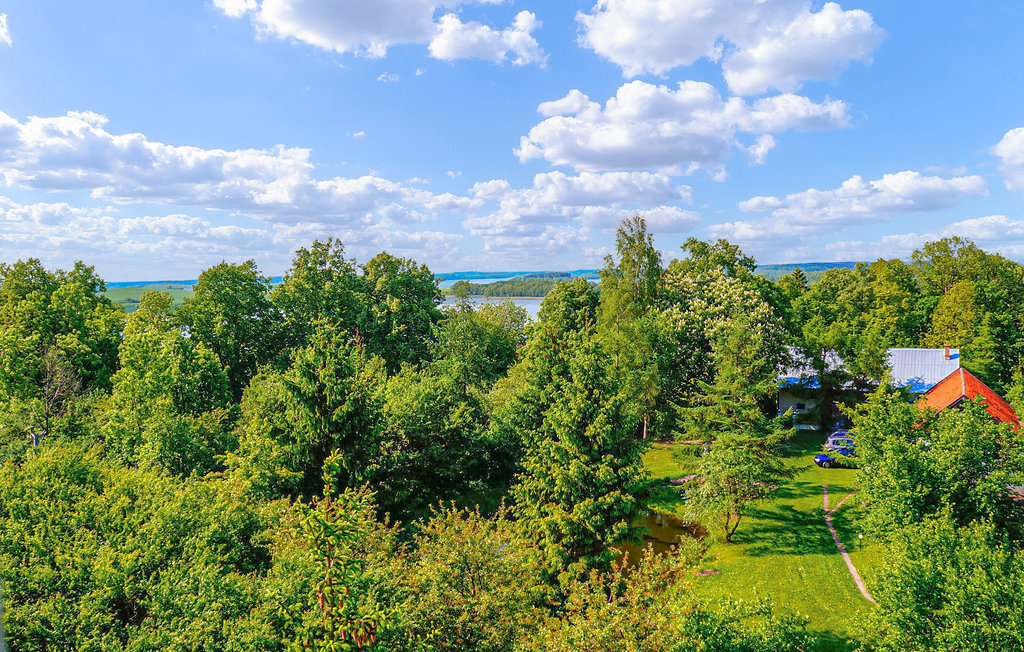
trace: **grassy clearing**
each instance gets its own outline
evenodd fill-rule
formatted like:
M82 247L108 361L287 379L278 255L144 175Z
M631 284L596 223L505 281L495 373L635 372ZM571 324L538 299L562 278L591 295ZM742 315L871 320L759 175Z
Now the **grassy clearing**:
M696 467L696 459L690 452L691 446L675 444L667 444L655 442L651 444L643 457L644 464L654 481L663 481L680 477L692 472Z
M167 292L171 296L174 306L180 306L185 300L193 295L192 285L177 283L156 283L140 286L110 288L104 294L116 304L121 305L127 313L134 312L143 293L150 290Z
M861 618L872 607L858 592L824 522L822 484L829 485L830 503L833 507L855 488L855 471L846 469L820 469L812 461L825 439L821 433L801 433L791 444L789 462L797 473L776 491L776 501L752 506L730 543L724 543L720 524L707 523L711 544L702 567L721 574L694 578L694 592L705 597L721 597L748 601L768 597L779 612L797 614L808 619L810 631L819 638L819 650L850 650ZM882 553L881 546L865 539L861 548L852 513L859 505L855 494L833 518L838 533L870 590ZM692 473L697 463L690 446L655 445L644 458L655 481ZM664 488L655 492L652 508L683 515L684 505L675 489Z

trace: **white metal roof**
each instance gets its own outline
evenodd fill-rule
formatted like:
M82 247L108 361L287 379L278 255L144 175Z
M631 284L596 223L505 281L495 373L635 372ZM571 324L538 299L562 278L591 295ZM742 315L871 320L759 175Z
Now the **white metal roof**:
M932 349L916 348L889 348L888 365L892 372L893 385L906 386L912 392L917 393L926 391L960 367L960 349L950 349L950 359L945 359L945 348Z

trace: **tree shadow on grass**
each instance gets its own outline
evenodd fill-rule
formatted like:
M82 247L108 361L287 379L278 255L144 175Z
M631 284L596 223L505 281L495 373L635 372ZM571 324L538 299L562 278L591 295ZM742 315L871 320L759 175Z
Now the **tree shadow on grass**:
M741 526L734 537L734 542L747 544L746 554L752 556L783 555L838 554L835 544L825 524L821 507L807 512L799 510L789 505L775 505L767 508L757 508L750 510L745 518L750 520Z
M806 482L795 482L791 481L780 486L772 492L773 499L777 501L781 501L805 498L812 495L821 494L821 486Z
M815 639L808 649L809 652L854 652L854 650L860 649L860 644L856 641L847 639L847 637L838 635L832 632L808 631L808 634Z

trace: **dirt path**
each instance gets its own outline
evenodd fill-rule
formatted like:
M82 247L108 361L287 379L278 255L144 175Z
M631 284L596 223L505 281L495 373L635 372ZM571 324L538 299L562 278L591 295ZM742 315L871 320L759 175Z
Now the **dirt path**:
M834 509L830 510L829 506L828 485L823 485L823 497L824 515L825 521L839 551L848 568L851 575L863 597L872 603L877 604L876 602L868 592L862 579L856 569L844 545L841 541L834 527L831 516L836 511L852 496L854 492L852 492L843 499Z

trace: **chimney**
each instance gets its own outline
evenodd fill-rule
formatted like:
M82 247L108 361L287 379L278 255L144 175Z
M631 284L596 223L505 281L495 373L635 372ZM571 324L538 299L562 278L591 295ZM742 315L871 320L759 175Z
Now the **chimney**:
M950 345L947 343L944 347L944 359L948 361L949 360L951 359Z

